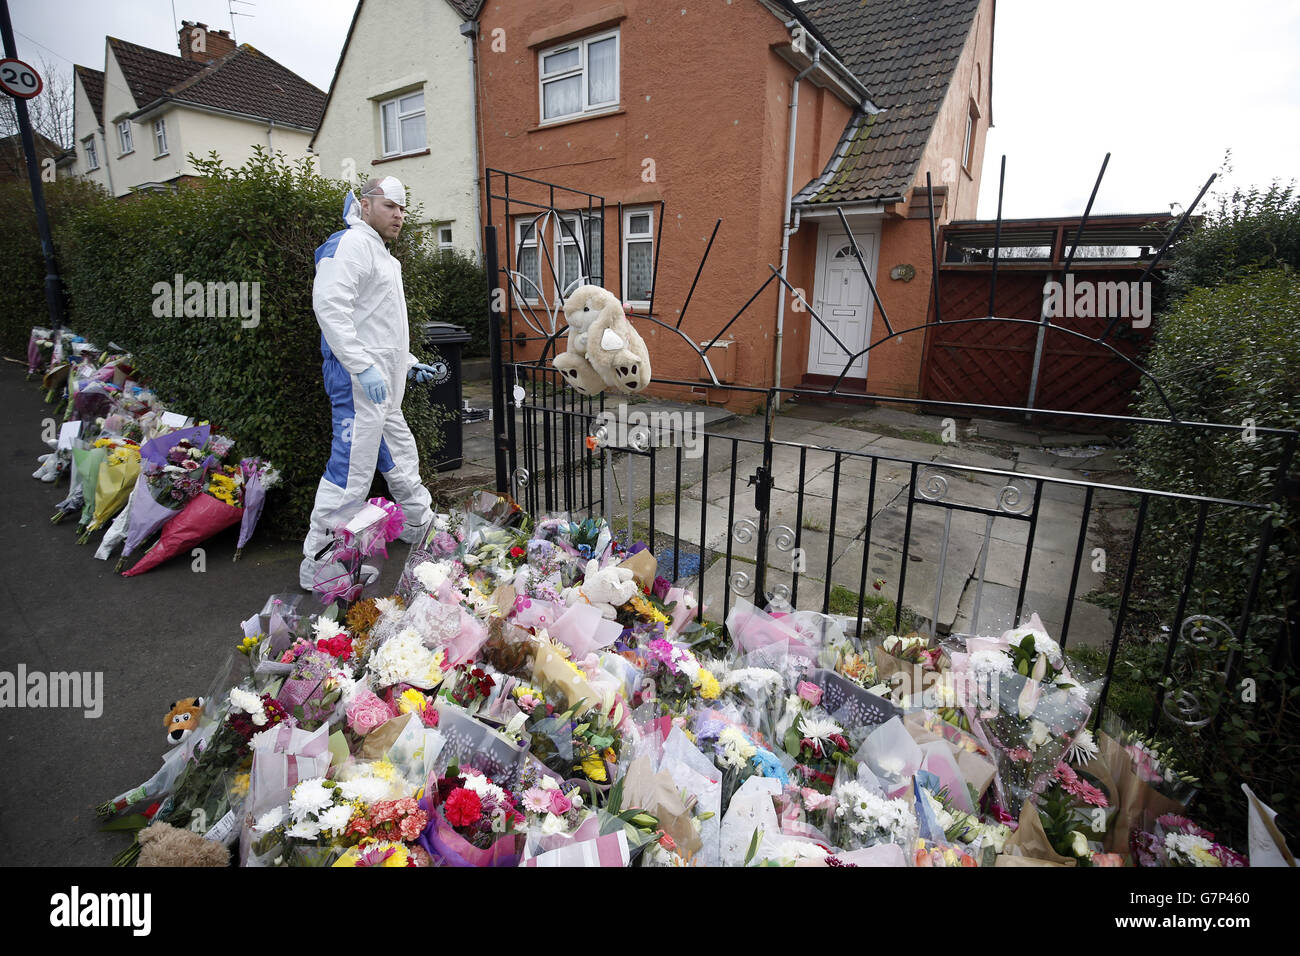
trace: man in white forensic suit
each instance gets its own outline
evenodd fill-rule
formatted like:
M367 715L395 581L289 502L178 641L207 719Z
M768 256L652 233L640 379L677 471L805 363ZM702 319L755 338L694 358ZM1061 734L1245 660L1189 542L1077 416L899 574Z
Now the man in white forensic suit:
M430 492L420 482L418 449L401 410L407 379L426 382L435 372L409 352L410 332L400 264L385 245L398 237L405 219L406 193L402 183L392 176L367 181L359 203L350 190L343 205L346 228L335 233L317 249L312 303L321 331L324 385L331 404L333 436L330 456L317 490L300 569L300 586L310 591L316 582L335 576L341 569L324 567L319 555L332 541L324 516L347 503L365 499L377 467L384 476L393 500L402 507L407 524L400 540L416 541L432 517Z

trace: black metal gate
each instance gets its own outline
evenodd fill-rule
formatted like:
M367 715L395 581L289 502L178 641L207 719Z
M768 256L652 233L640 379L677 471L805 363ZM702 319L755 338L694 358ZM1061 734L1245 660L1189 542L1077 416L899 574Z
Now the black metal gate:
M1115 556L1123 570L1107 638L1106 684L1095 716L1100 725L1120 644L1128 626L1140 554L1161 545L1146 535L1153 510L1176 515L1192 529L1189 552L1179 557L1181 587L1161 599L1169 608L1164 676L1176 679L1174 694L1159 690L1150 720L1153 732L1162 717L1190 729L1213 721L1201 691L1207 672L1225 688L1234 678L1234 650L1206 663L1202 650L1240 645L1250 629L1263 577L1286 571L1266 566L1274 531L1269 511L1281 497L1298 438L1296 432L1258 427L1254 438L1267 444L1278 483L1270 500L1242 501L1006 469L952 449L932 454L875 438L858 443L827 428L824 442L810 441L776 415L782 397L845 399L839 387L855 359L908 330L892 329L860 253L857 257L889 334L846 360L844 370L831 388L759 388L721 384L705 351L676 327L649 316L635 317L681 336L699 358L702 380L763 401L762 422L701 429L685 418L635 416L635 406L579 396L548 363L563 332L562 298L580 284L604 282L604 202L601 197L489 169L485 246L490 287L498 484L532 512L604 517L630 538L644 538L659 557L662 571L698 597L698 614L725 620L736 598L844 613L845 623L861 632L877 591L893 600L895 632L908 620L932 632L976 633L991 620L1017 626L1028 609L1043 612L1063 647L1080 626L1081 596L1096 579L1097 552ZM1258 525L1258 547L1245 579L1226 583L1241 607L1229 620L1199 613L1197 572L1208 527L1224 519ZM1205 435L1240 431L1240 425L1182 421L1171 406L1168 420L907 399L904 403L946 413L981 411L1137 428L1189 429ZM519 236L542 236L547 229L568 241L559 263L543 240L521 265ZM774 280L800 295L774 267L771 276L709 342L717 339ZM537 278L543 253L557 299L547 302ZM1148 379L1168 407L1161 383L1118 351L1114 354ZM860 402L901 402L896 397L855 394ZM654 383L695 386L696 379L654 378ZM815 309L805 302L808 314L834 337ZM1042 328L1080 336L1043 318ZM1195 203L1156 256L1164 255ZM992 316L965 322L1029 322ZM540 356L521 357L532 342L540 345ZM501 244L497 222L504 223L511 240ZM841 212L841 224L857 252L852 230ZM1094 341L1105 347L1111 327ZM596 230L582 209L603 223Z

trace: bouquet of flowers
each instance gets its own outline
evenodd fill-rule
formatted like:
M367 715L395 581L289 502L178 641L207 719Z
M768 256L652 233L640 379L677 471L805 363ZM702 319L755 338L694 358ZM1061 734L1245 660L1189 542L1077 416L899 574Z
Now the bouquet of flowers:
M831 795L835 801L833 834L836 844L846 849L860 849L880 843L894 843L908 848L916 837L917 821L907 800L886 798L855 779L844 779L837 783Z
M522 828L526 822L515 795L472 767L460 768L452 764L442 778L431 778L421 805L428 813L429 823L420 837L420 843L431 855L449 865L482 867L517 866L522 848Z
M966 684L980 689L963 703L974 733L986 742L997 763L999 802L1014 816L1032 794L1042 792L1067 748L1088 722L1095 687L1082 685L1071 675L1059 645L1046 634L1035 614L1027 626L1006 632L999 641L971 638L961 667L954 666Z
M242 479L238 468L218 466L206 474L201 493L189 499L174 518L167 519L160 538L133 567L123 572L123 576L136 576L208 539L223 530L242 521L244 514L242 499Z
M1249 866L1246 857L1224 845L1217 843L1213 833L1198 826L1188 818L1175 814L1166 814L1156 818L1154 827L1150 830L1135 831L1131 839L1131 850L1134 861L1138 866L1203 867L1208 868Z

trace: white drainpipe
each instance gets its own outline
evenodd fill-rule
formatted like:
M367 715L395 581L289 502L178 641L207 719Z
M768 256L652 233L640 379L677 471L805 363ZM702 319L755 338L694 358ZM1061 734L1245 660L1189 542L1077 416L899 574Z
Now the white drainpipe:
M471 116L471 146L473 170L474 226L474 246L480 263L484 262L481 192L478 186L480 168L478 106L478 96L476 86L477 65L476 60L476 42L479 35L479 25L477 21L467 21L461 25L460 32L468 40ZM486 191L486 178L483 191Z
M794 78L790 106L790 126L780 265L780 275L785 279L788 259L789 237L799 226L791 221L798 110L798 100L800 81L818 68L822 51L821 45L817 44L811 64ZM775 344L775 371L774 386L779 390L782 382L782 355L786 291L783 284L778 291L778 305ZM774 397L775 407L779 409L781 402L781 394L778 390Z

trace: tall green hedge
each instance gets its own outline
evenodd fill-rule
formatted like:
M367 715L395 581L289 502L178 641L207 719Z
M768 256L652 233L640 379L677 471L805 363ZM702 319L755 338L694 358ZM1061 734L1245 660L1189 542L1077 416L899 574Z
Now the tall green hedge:
M1251 428L1300 429L1300 278L1293 269L1239 270L1224 258L1215 259L1214 275L1240 277L1212 288L1193 288L1163 317L1149 361L1181 418L1237 425L1233 431L1210 433L1192 429L1144 428L1137 433L1131 461L1142 485L1241 501L1272 502L1279 482L1283 440L1254 433ZM1300 638L1287 611L1300 574L1300 510L1284 497L1265 513L1218 505L1210 507L1187 614L1210 614L1237 628L1259 547L1264 520L1272 522L1273 534L1249 631L1242 642L1229 641L1216 651L1194 653L1184 644L1179 653L1185 666L1200 669L1195 685L1173 683L1169 691L1190 690L1223 716L1219 726L1184 732L1167 721L1162 732L1205 784L1205 813L1240 838L1245 836L1241 781L1248 781L1262 799L1300 821L1300 796L1293 785L1300 776L1300 679L1294 657ZM1158 502L1151 506L1141 556L1134 620L1140 639L1159 639L1181 588L1193 540L1195 509ZM1146 668L1118 676L1151 686L1162 677L1163 655L1146 655L1140 645L1134 657L1148 659ZM1140 397L1137 414L1164 417L1168 413L1148 385ZM1225 692L1214 672L1225 666L1230 652L1235 656L1235 679ZM1197 245L1198 252L1213 245L1208 237Z
M56 224L76 330L98 344L113 342L130 350L144 377L172 409L209 420L236 438L241 454L262 454L282 470L286 484L270 498L263 520L267 529L285 539L303 536L316 487L328 457L331 434L329 407L322 385L319 329L311 306L315 248L342 225L342 206L347 184L321 178L305 163L290 164L260 151L240 169L222 166L216 155L198 162L204 177L191 188L122 201L89 203ZM222 318L155 317L153 285L172 282L177 273L187 280L260 283L260 320L254 328L237 316ZM393 250L403 261L414 351L423 360L436 356L420 342L421 318L432 313L438 282L429 278L433 260L423 236L405 231ZM435 453L442 441L438 412L429 407L424 388L411 384L403 408L420 448L424 480L433 481Z
M0 232L0 353L7 357L24 358L31 327L48 327L50 320L44 290L45 270L30 186L24 181L0 183L0 218L6 225ZM75 210L94 204L108 202L107 194L95 184L81 179L66 178L43 186L58 261L62 259L63 223L67 222ZM71 311L72 305L65 296L65 310Z

